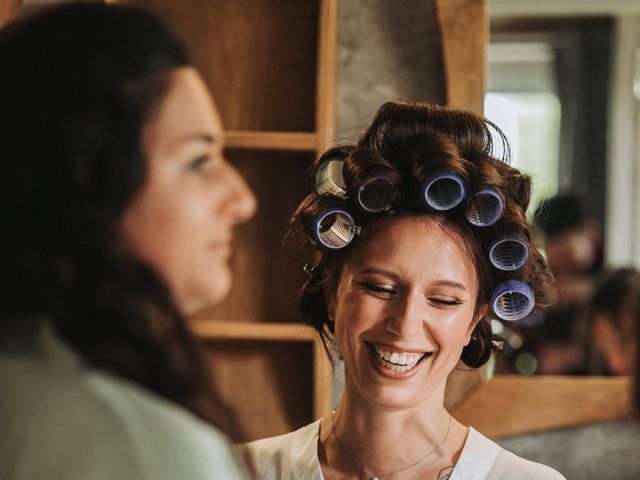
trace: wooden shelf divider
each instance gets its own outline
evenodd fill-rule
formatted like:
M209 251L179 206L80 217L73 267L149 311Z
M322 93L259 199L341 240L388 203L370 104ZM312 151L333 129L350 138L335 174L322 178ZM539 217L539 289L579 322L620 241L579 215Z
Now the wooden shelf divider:
M260 341L283 342L308 342L312 344L313 352L313 401L312 410L314 419L320 418L332 409L331 396L332 367L321 341L316 331L308 325L293 323L276 323L256 322L224 321L200 319L191 323L191 327L197 337L204 341Z
M314 329L304 324L290 323L251 322L231 321L224 321L200 319L191 323L192 328L197 337L206 340L246 340L269 341L291 341L312 342L316 341L317 335Z
M225 145L227 148L248 149L273 150L299 151L314 152L316 145L316 139L317 135L313 132L288 132L258 131L225 131Z

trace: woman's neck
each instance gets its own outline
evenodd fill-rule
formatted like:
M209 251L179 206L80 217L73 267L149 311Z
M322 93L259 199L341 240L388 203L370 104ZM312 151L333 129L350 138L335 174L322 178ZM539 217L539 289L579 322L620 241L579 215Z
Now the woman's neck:
M465 441L467 429L452 418L443 406L442 395L433 395L421 404L406 408L395 409L372 404L349 394L347 389L334 414L324 419L321 426L321 462L326 478L415 478L438 478L438 473L454 465Z

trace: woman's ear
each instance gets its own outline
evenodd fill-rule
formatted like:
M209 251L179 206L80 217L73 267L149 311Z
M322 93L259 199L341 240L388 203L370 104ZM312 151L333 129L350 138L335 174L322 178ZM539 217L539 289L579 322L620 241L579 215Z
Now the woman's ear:
M470 343L473 332L479 321L484 317L490 305L486 304L481 307L478 313L473 319L470 323L466 333L466 336L464 345L466 346Z
M327 317L331 322L335 322L335 298L336 292L335 294L335 289L331 289L330 293L325 291L324 297L327 309Z

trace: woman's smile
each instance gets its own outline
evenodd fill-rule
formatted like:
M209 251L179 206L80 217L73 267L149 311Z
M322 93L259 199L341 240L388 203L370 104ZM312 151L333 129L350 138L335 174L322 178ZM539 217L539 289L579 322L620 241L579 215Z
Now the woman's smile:
M364 342L368 350L374 369L380 374L388 378L397 379L405 379L414 375L419 369L423 361L431 357L432 352L404 351L387 345L368 342Z

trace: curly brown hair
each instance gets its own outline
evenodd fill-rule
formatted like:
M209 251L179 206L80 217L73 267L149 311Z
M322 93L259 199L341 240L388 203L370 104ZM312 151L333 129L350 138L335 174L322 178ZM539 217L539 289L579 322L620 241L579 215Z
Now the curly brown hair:
M313 173L326 161L336 158L343 159L343 173L346 195L320 194L314 190L305 197L292 215L285 238L288 246L295 249L313 267L300 293L300 307L304 320L318 331L328 351L333 341L334 325L327 316L326 294L335 290L343 264L386 222L392 222L399 216L423 216L433 218L462 241L475 265L478 283L475 313L479 316L484 306L490 303L493 290L503 281L513 279L528 283L533 289L538 307L548 305L554 300L555 290L553 278L542 256L531 243L531 237L525 214L529 203L531 179L508 164L509 152L506 137L493 123L473 113L432 104L389 102L381 106L369 127L365 129L356 145L348 145L328 149L312 166ZM452 172L462 179L471 194L490 186L504 199L504 210L499 220L490 226L478 227L471 224L465 215L464 203L448 211L437 211L425 205L422 185L428 177L440 172ZM351 213L361 233L344 248L331 250L321 247L309 234L314 219L329 208L341 208ZM492 241L504 235L518 235L530 251L526 263L515 271L503 271L492 266L486 252ZM378 213L367 212L358 206L356 192L365 181L377 175L383 175L398 194L392 197L392 209ZM492 349L491 317L495 313L488 309L477 323L470 343L464 349L460 359L469 367L479 367L489 360ZM494 139L500 140L503 153L502 159L496 157Z

